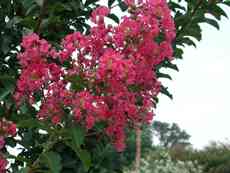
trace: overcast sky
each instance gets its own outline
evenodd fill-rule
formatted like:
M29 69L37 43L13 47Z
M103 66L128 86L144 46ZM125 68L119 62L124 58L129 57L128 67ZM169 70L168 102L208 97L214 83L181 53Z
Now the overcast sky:
M206 25L202 25L203 33L203 37L202 41L198 43L197 48L190 47L185 49L184 59L176 61L180 70L179 72L170 72L174 80L167 82L167 85L174 96L173 101L164 96L160 96L160 102L156 111L156 115L155 119L168 122L174 122L178 123L180 127L186 130L191 136L191 143L197 148L201 148L206 145L211 141L225 141L230 138L230 20L223 18L220 24L221 29L218 32L216 29ZM229 18L230 16L230 9L227 9Z

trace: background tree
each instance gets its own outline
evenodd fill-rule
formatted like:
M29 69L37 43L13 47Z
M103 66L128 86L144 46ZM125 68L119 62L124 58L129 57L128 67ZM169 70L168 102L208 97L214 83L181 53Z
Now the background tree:
M196 150L198 149L192 149L176 150L172 150L171 149L170 154L173 160L191 161L195 161L201 165L202 165L204 173L228 173L230 170L230 151L229 142L223 142L225 143L219 142L212 142L202 149Z
M154 137L156 137L159 141L160 142L160 146L167 148L171 148L179 144L186 146L186 145L190 145L189 138L190 140L190 135L184 130L180 129L180 127L175 123L170 124L165 122L155 121L152 126L153 126L153 131Z

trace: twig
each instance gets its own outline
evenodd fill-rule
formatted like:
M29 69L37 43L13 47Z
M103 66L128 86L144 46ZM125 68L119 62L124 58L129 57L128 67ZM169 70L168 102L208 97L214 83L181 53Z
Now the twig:
M44 0L42 5L40 9L40 16L39 14L37 25L35 29L35 32L39 34L41 33L42 25L42 21L45 15L46 9L46 7L48 0Z

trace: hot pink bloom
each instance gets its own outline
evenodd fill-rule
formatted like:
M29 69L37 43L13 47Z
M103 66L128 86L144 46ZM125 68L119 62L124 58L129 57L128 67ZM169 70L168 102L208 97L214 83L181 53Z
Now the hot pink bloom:
M21 46L26 49L27 48L35 47L36 45L39 41L39 36L36 34L34 33L23 37L23 42L22 40Z
M110 13L110 10L105 6L101 6L97 8L92 12L91 16L91 20L95 23L99 22L100 18L106 16Z
M75 120L79 122L81 120L82 116L82 114L79 108L75 108L73 111L74 116L73 114Z
M3 159L1 155L0 158L0 173L6 173L6 168L8 164L8 162L4 157Z
M89 129L90 129L94 126L95 120L94 116L90 115L86 117L86 128Z
M16 130L16 124L12 123L10 124L9 125L7 131L7 133L11 135L11 136L15 136L17 131Z
M134 4L135 0L125 0L124 2L129 6L135 5Z
M38 35L32 34L24 37L21 45L23 51L17 56L22 67L21 74L17 83L17 89L15 93L15 98L19 106L22 101L27 101L32 105L37 102L35 95L41 92L40 106L37 116L39 120L46 120L51 121L55 125L61 122L64 127L67 123L66 120L72 117L74 121L67 121L73 123L77 123L87 129L93 129L95 122L102 122L106 125L104 132L109 136L117 151L122 151L125 147L125 132L130 124L141 123L151 123L153 118L154 113L152 110L155 105L154 99L160 92L161 84L157 77L155 70L160 63L165 60L172 60L173 55L172 42L175 38L175 27L166 0L126 0L125 2L129 7L131 14L122 18L120 23L116 26L106 25L103 18L111 12L107 7L101 6L92 11L91 18L95 25L90 30L89 35L84 35L79 32L75 32L66 36L60 44L61 50L57 51L45 39L40 39ZM16 134L16 127L3 124L4 134L9 129L7 136Z
M61 120L60 116L56 115L57 116L53 116L51 120L53 124L57 125L58 124L59 124Z

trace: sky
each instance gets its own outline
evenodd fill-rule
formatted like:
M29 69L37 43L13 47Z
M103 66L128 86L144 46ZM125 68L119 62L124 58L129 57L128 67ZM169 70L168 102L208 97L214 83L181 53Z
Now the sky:
M191 136L190 142L192 143L194 147L200 149L207 145L211 141L216 141L225 142L230 141L230 20L223 18L220 23L220 29L219 31L212 27L205 24L202 25L203 35L202 41L197 44L197 48L187 47L184 51L184 59L175 61L179 68L179 72L169 71L173 78L173 81L164 81L173 95L174 99L170 100L165 96L160 95L160 100L156 111L156 115L155 119L158 120L171 123L173 122L177 123L180 127L188 132ZM230 18L230 8L226 9Z

